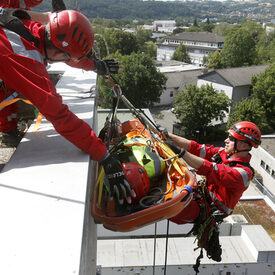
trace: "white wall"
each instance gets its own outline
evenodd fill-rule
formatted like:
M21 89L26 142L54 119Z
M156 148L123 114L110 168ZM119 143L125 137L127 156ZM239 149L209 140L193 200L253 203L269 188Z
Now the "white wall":
M273 156L271 155L265 150L260 146L256 149L254 148L251 150L252 158L250 162L252 167L259 173L260 173L263 179L263 183L274 195L275 193L275 179L272 175L272 172L274 175L275 171L275 160Z
M169 105L173 103L174 101L174 97L175 93L174 89L168 89L164 91L163 92L160 97L160 102L158 103L154 103L154 106ZM171 95L172 92L173 94L173 96L169 96Z
M213 86L213 88L219 92L223 92L224 93L231 99L232 99L233 91L233 87L228 86L224 85L211 82L200 79L198 79L197 86L200 87L203 85L204 85L208 84Z

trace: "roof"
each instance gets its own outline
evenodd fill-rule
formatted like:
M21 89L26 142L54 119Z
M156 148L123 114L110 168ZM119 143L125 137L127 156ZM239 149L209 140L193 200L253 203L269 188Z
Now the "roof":
M261 147L264 149L270 154L274 157L275 157L275 136L274 134L272 135L263 135L261 139Z
M170 73L165 73L166 78L167 76L166 88L179 88L181 81L181 80L183 76L182 77L182 72L168 72Z
M251 78L253 75L257 75L264 72L268 65L261 65L257 66L254 66L242 67L223 69L218 69L205 74L198 77L199 79L203 79L208 81L217 83L221 83L221 77L230 85L233 87L249 85L251 84Z
M208 32L184 32L169 36L166 37L166 40L167 39L191 41L210 42L216 42L216 43L220 42L224 42L224 37Z

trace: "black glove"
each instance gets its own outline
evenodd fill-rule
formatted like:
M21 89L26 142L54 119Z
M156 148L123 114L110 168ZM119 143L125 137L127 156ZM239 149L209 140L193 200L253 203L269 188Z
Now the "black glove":
M120 163L118 159L115 158L115 156L110 154L105 159L100 162L104 168L105 174L109 182L110 186L110 190L111 196L113 196L117 200L119 204L123 204L124 200L125 197L127 201L127 202L131 204L131 196L135 198L135 193L132 187L126 179Z
M96 71L98 75L105 75L110 73L113 74L118 74L119 68L119 62L113 59L101 60L95 58L94 61Z
M60 12L58 11L66 10L66 7L63 1L64 0L52 0L52 12Z
M181 148L176 145L169 139L165 141L165 144L172 149L173 152L179 156L177 157L181 157L185 154L186 150L183 148Z

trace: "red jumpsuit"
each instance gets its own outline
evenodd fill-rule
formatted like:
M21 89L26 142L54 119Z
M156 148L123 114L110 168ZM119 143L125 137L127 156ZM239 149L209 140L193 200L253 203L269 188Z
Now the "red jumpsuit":
M4 108L5 109L0 110L0 132L9 132L16 129L17 127L17 111L18 111L16 102L8 107ZM0 7L3 8L17 8L30 10L30 8L39 5L44 0L0 0ZM0 80L0 103L4 101L4 100L8 100L12 99L18 95L15 91L7 87L6 87L4 82Z
M206 177L206 185L211 199L219 209L226 215L230 215L244 192L249 187L249 183L253 176L253 172L249 167L233 163L236 162L240 162L249 163L251 156L247 158L239 158L228 160L228 156L225 152L223 148L219 147L209 146L199 144L194 141L191 141L189 152L197 156L199 156L205 159L203 164L200 169L196 170L198 175L202 175ZM198 217L200 209L198 204L194 199L184 210L170 220L179 224L191 222ZM211 158L218 152L222 160L221 164L216 163L211 161Z
M4 91L8 91L12 90L17 91L31 101L39 110L54 126L57 132L58 132L75 145L92 156L93 159L98 160L102 158L105 154L107 149L103 142L95 134L88 124L81 120L68 109L68 106L62 103L62 98L57 92L45 68L44 62L42 57L45 27L39 23L26 20L24 20L24 24L33 34L39 38L40 44L38 49L31 43L22 38L17 34L9 30L0 27L0 77ZM0 122L0 127L5 127L10 128L8 121L6 123Z
M44 0L23 0L25 1L19 0L0 0L0 7L5 8L18 8L25 9L29 10L32 7L39 5Z

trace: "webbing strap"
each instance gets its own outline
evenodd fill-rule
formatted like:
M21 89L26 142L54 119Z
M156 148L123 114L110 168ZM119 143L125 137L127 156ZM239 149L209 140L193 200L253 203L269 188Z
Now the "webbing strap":
M27 104L34 105L29 100L21 98L14 98L14 99L6 101L1 102L0 105L0 109L1 109L10 105L19 101L22 101L26 103ZM37 115L36 123L32 131L33 132L37 131L41 123L43 116L39 111L38 117Z

